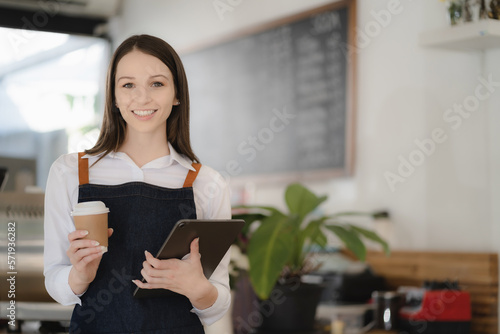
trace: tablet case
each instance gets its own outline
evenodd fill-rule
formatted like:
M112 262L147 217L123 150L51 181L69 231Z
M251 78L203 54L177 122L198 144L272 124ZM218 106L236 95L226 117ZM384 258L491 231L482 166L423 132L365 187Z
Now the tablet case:
M195 219L192 220L186 219L178 221L160 249L156 257L159 259L167 259L174 258L181 259L190 252L190 244L195 238L199 237L199 248L204 275L209 279L212 274L245 224L244 220L237 219L217 220ZM174 295L177 294L167 289L141 289L138 286L134 292L134 297L138 298Z

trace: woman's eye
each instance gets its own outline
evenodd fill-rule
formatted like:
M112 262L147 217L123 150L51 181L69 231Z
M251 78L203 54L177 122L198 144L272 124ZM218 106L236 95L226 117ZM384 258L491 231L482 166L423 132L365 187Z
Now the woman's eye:
M155 82L151 85L154 87L160 87L164 86L163 83L159 82Z
M125 84L121 87L128 88L132 88L133 86L133 84L131 83L127 83Z

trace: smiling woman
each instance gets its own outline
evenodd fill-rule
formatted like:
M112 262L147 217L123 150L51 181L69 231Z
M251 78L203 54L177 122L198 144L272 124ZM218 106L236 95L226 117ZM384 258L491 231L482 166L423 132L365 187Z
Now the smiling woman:
M200 161L192 150L190 142L189 121L189 93L186 76L182 62L175 50L169 44L150 36L143 35L132 37L123 42L115 52L108 71L105 111L103 121L103 130L97 144L86 153L93 154L108 153L119 148L126 153L131 148L130 144L143 146L139 152L147 154L144 148L151 148L150 141L136 137L132 140L126 136L131 133L141 133L135 126L136 122L132 122L133 127L127 125L127 119L134 117L136 121L156 118L147 124L146 129L150 129L157 124L157 119L163 119L166 123L166 133L154 132L155 140L160 139L159 143L164 143L163 136L167 136L167 140L177 151L181 152L193 161ZM140 154L135 154L135 162L142 166ZM161 110L161 117L156 117L157 110ZM168 153L169 149L164 147L163 153ZM152 139L151 133L147 135Z
M120 110L122 116L128 124L127 131L130 132L158 131L158 135L163 136L166 142L166 122L172 110L173 105L177 105L179 101L177 99L172 74L168 67L157 58L139 51L133 51L122 58L117 68L117 77L115 89L116 105ZM153 122L140 122L155 118Z
M186 76L180 58L168 43L151 35L137 35L130 37L120 44L112 56L108 71L103 124L95 147L82 152L63 155L54 162L50 171L45 200L45 281L47 290L54 299L64 305L75 305L71 322L71 333L173 333L186 334L203 333L203 324L210 325L222 317L230 307L229 277L228 273L229 253L227 253L208 280L205 276L201 265L198 238L191 241L189 257L178 260L153 258L176 223L182 219L229 219L231 215L228 185L223 180L220 174L211 168L200 164L190 145L189 130L189 97ZM76 230L70 213L78 202L101 201L110 209L108 224L109 230L108 252L104 252L96 241L86 239L86 230ZM167 289L177 293L164 298L157 296L143 300L134 299L133 292L137 287L144 289ZM109 282L116 282L118 273L123 284L119 292ZM207 188L215 190L207 195Z

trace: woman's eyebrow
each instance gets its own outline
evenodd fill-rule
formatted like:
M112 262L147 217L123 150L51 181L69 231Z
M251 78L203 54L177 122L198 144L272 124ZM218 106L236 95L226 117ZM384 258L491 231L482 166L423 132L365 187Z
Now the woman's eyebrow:
M165 75L161 74L156 74L158 75L153 75L149 78L164 77L166 79L170 79Z
M123 76L121 77L120 77L116 80L119 81L124 79L131 80L136 78L129 76ZM166 79L170 79L165 75L161 74L158 74L150 76L150 78L163 77Z
M129 79L134 79L134 77L127 76L124 76L120 77L116 80L119 81L124 79L131 80Z

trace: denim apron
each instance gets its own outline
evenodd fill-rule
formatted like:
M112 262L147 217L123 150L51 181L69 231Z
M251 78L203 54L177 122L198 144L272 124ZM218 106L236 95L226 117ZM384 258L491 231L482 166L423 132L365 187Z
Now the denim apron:
M183 188L175 189L164 188L141 182L131 182L113 186L90 184L89 179L88 159L82 158L85 153L79 153L79 195L78 202L103 201L109 209L108 226L114 229L113 235L109 238L108 252L104 253L95 278L81 298L82 305L76 305L73 312L70 327L70 333L94 334L99 333L129 333L160 334L167 333L186 334L205 333L197 315L191 312L192 306L187 297L180 295L136 299L132 296L136 286L131 279L142 279L140 272L142 268L146 250L153 254L157 253L176 222L180 219L196 219L196 214L192 184L196 177L201 165L193 163L196 172L189 170Z

